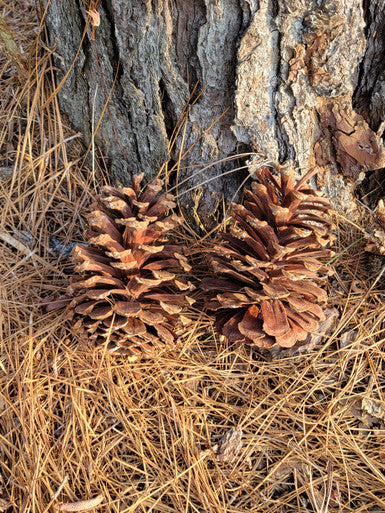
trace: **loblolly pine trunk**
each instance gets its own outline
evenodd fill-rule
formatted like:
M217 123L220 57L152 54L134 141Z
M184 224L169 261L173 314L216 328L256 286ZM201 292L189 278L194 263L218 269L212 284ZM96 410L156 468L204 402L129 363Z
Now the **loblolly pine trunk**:
M196 176L183 187L189 188L244 163L244 159L218 164L198 176L196 165L208 163L237 153L256 152L282 164L291 163L303 171L318 165L324 172L318 175L318 185L323 186L335 207L346 212L354 208L354 190L368 171L382 169L385 159L381 136L382 122L385 118L385 66L383 61L385 5L375 0L177 0L106 0L92 7L81 0L50 0L45 17L51 45L56 45L57 84L67 77L60 91L60 105L76 129L81 131L87 144L108 99L108 105L95 136L96 145L107 159L113 182L129 183L131 173L144 171L148 179L154 176L165 161L178 159L182 142L185 149L196 143L184 158L179 177ZM215 209L222 199L230 200L247 172L222 176L183 196L183 204L189 214L209 226ZM170 153L169 149L172 133L188 103L187 123ZM86 10L94 7L100 15L100 25L92 29Z

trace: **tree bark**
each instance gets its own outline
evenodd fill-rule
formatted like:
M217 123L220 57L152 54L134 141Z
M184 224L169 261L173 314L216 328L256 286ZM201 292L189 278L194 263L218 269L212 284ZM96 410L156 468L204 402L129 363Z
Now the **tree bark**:
M184 149L197 142L183 160L180 178L196 175L185 187L191 187L234 168L235 162L216 164L203 175L197 175L198 166L241 152L255 152L280 163L298 166L300 174L317 165L323 170L318 179L337 209L347 212L354 208L354 189L368 171L383 168L385 153L381 138L382 122L385 117L385 67L383 60L385 6L373 0L334 0L147 0L105 0L98 8L101 18L100 26L95 28L95 41L86 25L89 18L81 0L51 0L47 8L46 19L51 45L56 44L58 83L69 73L60 90L60 105L88 144L92 134L92 119L98 120L108 99L108 105L95 137L95 143L108 159L112 180L127 184L131 173L143 172L151 178L169 158L177 160L183 139ZM211 224L213 213L223 197L230 200L246 174L238 172L220 177L184 196L184 205L189 213L195 212L207 227ZM189 104L186 130L170 153L169 145L172 132L186 104Z

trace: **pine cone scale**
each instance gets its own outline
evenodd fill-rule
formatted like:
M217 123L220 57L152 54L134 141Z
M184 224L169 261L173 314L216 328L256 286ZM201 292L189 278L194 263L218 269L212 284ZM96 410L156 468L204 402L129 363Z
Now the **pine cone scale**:
M141 306L139 302L138 302L117 301L113 306L113 310L116 314L129 317L133 316L137 314L141 311Z
M260 309L255 305L251 305L246 311L243 316L242 320L238 324L238 328L240 333L246 337L254 342L258 342L260 339L265 337L266 333L263 329L261 321L259 317L260 313Z
M282 279L281 284L287 288L292 291L300 294L310 301L314 301L319 300L321 303L327 301L327 295L326 291L307 281L303 281L299 282L294 280Z
M141 321L148 324L153 324L153 325L162 323L164 320L165 316L159 311L154 311L154 309L148 310L142 308L138 314Z
M176 259L165 259L163 260L158 260L154 262L151 262L141 267L142 270L161 270L165 268L171 268L178 267L179 261Z
M108 303L98 305L93 308L91 312L87 314L91 319L98 320L103 320L107 318L108 317L112 316L113 313ZM76 311L76 307L75 309L75 313L81 313Z
M285 335L276 337L276 343L280 346L284 348L289 348L293 346L303 333L304 333L302 329L295 325L295 323L291 323L289 319L290 330L289 328L289 330Z
M109 251L114 252L118 252L124 251L124 247L117 241L116 241L108 234L99 234L94 236L87 232L86 233L86 239L88 233L89 235L88 239L90 244L94 244L97 246L104 248Z
M79 314L88 315L94 308L97 305L104 304L101 302L95 301L91 301L89 302L81 303L77 305L74 309L75 312Z
M290 294L290 292L283 286L278 282L271 281L270 283L262 283L262 287L267 297L271 297L273 299L280 299L287 298Z
M75 271L81 273L85 271L90 271L99 272L104 275L119 278L122 276L119 270L115 269L109 265L98 263L97 261L87 260L79 264L75 267Z
M239 291L243 286L234 282L230 280L211 278L206 278L201 281L200 287L205 291L226 291L235 292Z
M286 310L280 300L265 301L266 300L261 302L261 311L263 319L263 328L265 332L269 335L274 336L281 336L287 333L290 329L287 319L286 314Z
M298 313L287 307L287 315L291 320L296 322L302 329L308 331L306 332L311 332L315 330L318 326L318 320L310 314L308 312L304 312ZM323 319L318 319L321 320Z
M239 324L244 316L239 312L222 324L221 331L231 342L235 342L243 340L246 337L241 332L239 328ZM217 325L220 326L220 320Z
M313 306L319 306L311 302L298 295L294 294L289 294L286 300L290 307L296 311L297 312L304 312L313 309Z
M119 243L121 243L122 238L120 233L114 221L108 217L100 210L96 210L90 214L87 219L90 226L100 232L105 233L110 236L114 239Z

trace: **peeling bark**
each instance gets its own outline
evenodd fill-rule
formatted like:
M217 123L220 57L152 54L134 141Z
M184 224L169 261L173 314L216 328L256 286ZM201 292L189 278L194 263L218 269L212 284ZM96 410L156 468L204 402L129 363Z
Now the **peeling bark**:
M385 154L380 139L369 127L364 119L352 109L350 96L341 95L331 101L327 99L320 101L317 108L319 115L321 132L314 148L315 160L318 166L331 166L334 159L338 164L344 176L356 180L364 178L360 174L368 170L377 169L384 166L385 160Z
M383 57L385 52L385 9L382 2L365 0L363 3L364 9L366 47L365 55L360 64L359 71L359 78L353 101L354 107L365 119L373 130L377 131L385 118L385 61Z
M323 170L318 181L326 190L335 207L346 212L354 208L353 191L368 171L384 167L385 153L381 138L382 122L385 117L385 67L383 63L385 6L372 0L336 0L191 0L156 0L152 2L107 0L98 8L102 19L93 45L90 29L80 43L88 20L81 0L52 0L47 11L47 24L52 44L57 43L59 81L75 62L60 94L61 105L77 129L82 131L86 142L90 142L92 111L97 120L112 89L108 106L94 141L108 159L113 180L127 184L130 173L144 171L149 179L166 160L177 158L182 140L169 152L170 135L195 86L199 82L196 94L191 98L184 142L185 148L198 141L184 159L180 177L193 176L186 188L223 173L235 166L234 162L214 166L202 178L192 166L211 162L245 150L254 151L280 163L297 165L301 173L316 165ZM206 226L211 224L213 212L223 197L231 199L245 174L237 174L217 178L183 199L183 203L190 215L194 210ZM217 118L221 118L210 130L206 130Z

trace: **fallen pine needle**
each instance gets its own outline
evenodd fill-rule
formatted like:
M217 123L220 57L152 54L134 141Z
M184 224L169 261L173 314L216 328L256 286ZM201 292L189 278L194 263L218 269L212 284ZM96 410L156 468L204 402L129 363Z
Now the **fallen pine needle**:
M51 498L52 501L55 501L60 494L63 488L68 480L68 475L65 475L62 481L59 486L59 487Z

